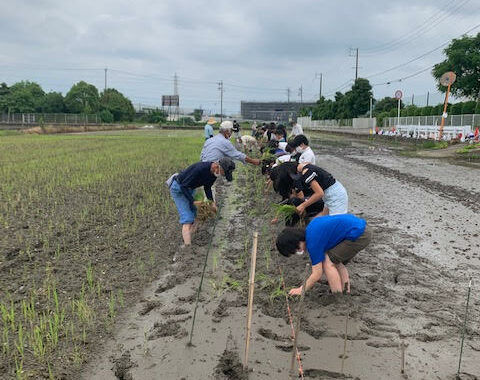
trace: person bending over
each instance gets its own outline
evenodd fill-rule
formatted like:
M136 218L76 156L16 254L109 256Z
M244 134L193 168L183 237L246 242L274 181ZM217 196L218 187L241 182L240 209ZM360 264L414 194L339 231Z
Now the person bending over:
M312 265L312 272L306 282L305 292L310 290L321 278L325 274L332 293L341 293L344 289L350 294L350 283L348 271L345 265L371 242L372 232L366 221L351 214L341 214L343 215L326 216L314 218L306 228L287 227L277 236L276 245L279 253L287 257L296 254L302 255L307 249ZM302 286L290 290L289 295L299 295L302 291Z
M204 187L205 194L208 199L213 202L213 207L216 212L216 205L213 198L212 187L218 176L223 175L228 181L232 181L232 173L235 168L235 163L229 158L223 157L219 161L213 162L209 161L205 162L198 162L190 166L178 174L177 172L167 180L167 184L178 211L180 224L182 225L182 235L184 243L182 248L191 246L191 235L195 228L196 208L194 200L195 189L200 186Z

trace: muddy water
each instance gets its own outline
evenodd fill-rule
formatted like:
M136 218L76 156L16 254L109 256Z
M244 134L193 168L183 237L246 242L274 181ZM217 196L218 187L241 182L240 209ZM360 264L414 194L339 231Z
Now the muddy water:
M315 144L318 164L328 170L345 185L349 193L351 212L363 216L374 229L374 242L349 265L352 283L352 296L330 297L325 283L317 285L305 298L305 311L298 343L306 379L340 379L346 320L348 314L347 349L344 367L345 378L374 379L453 379L458 365L459 333L465 308L466 286L470 277L478 278L473 290L462 368L464 379L480 378L480 299L478 295L480 280L480 219L477 207L479 185L467 178L478 178L478 172L437 160L431 162L399 156L392 150L343 141L334 145ZM252 214L254 204L246 202L245 183L238 181L218 190L223 204L208 262L207 276L198 312L192 347L187 346L195 298L212 225L205 226L196 238L197 245L194 253L166 269L166 274L152 285L119 324L115 337L86 368L84 379L244 379L289 379L291 352L290 326L287 322L284 298L271 301L259 282L256 291L248 375L241 371L245 334L247 265L237 266L244 253L245 239L255 228L265 235L276 229L265 228L264 217ZM306 258L277 260L283 267L287 286L299 286ZM260 247L257 272L268 273L264 257L277 254L265 244ZM405 375L401 375L401 341L406 345ZM275 272L275 257L270 267L272 277ZM243 281L239 292L234 280ZM294 314L298 304L291 299Z

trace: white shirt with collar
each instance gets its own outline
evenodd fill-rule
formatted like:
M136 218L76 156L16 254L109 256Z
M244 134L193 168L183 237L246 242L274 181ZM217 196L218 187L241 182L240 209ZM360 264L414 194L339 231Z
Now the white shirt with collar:
M299 159L299 163L310 163L315 165L316 161L314 152L313 151L310 147L307 147L303 153L301 155Z

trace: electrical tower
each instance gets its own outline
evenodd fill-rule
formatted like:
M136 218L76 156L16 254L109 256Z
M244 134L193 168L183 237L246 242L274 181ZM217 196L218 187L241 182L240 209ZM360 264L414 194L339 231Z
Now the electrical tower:
M302 105L303 101L303 86L301 85L299 89L298 94L300 98L300 102Z
M315 79L319 78L320 79L319 84L319 100L321 99L322 93L322 86L323 74L321 73L316 73L315 75Z
M350 48L350 53L348 54L352 57L356 57L355 72L355 81L357 80L358 76L358 72L359 64L358 66L359 60L359 49L357 48Z
M221 99L221 107L220 114L221 122L223 122L223 95L224 89L223 85L223 81L222 79L219 83L218 81L218 90L220 91Z
M290 92L291 92L290 88L288 88L286 89L287 97L287 102L290 103Z

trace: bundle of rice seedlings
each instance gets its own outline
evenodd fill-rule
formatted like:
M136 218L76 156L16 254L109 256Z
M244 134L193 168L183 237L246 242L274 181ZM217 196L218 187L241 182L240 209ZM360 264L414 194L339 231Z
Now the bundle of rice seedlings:
M194 201L202 201L204 200L204 196L202 192L198 192L199 191L195 192L195 193L193 197Z
M197 215L196 219L202 222L215 217L216 213L215 209L213 207L213 202L209 201L203 201L199 202L196 202L197 211Z
M293 217L296 213L296 208L294 205L280 204L275 204L273 205L276 210L276 217L282 216L284 217L286 221L291 221Z

